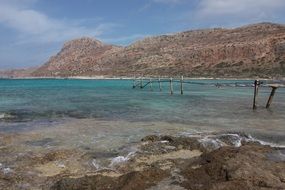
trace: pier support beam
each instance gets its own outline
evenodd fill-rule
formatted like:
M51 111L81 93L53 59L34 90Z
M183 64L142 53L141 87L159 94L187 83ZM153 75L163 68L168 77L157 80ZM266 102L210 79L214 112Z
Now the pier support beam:
M141 77L140 82L140 88L143 88L143 79Z
M182 96L184 92L183 91L183 76L181 76L180 85L181 94Z
M254 83L254 91L253 106L254 111L257 107L256 105L257 103L257 99L259 84L260 84L259 80L255 80Z
M133 83L133 88L137 87L136 86L136 78L134 76Z
M174 79L170 78L170 95L173 95L173 80Z
M272 102L273 98L275 94L275 92L278 87L274 86L271 86L272 90L271 89L271 93L267 102L266 107L267 108L269 108Z
M161 85L161 81L160 76L158 80L159 84L159 90L162 91Z

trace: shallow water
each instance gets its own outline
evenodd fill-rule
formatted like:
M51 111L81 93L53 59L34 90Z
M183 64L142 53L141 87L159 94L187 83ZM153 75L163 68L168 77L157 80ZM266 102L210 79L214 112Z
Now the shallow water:
M252 105L253 87L239 87L242 86L250 86L253 81L209 80L192 80L193 84L185 84L183 97L179 91L179 83L175 83L173 96L169 96L169 83L163 83L161 93L157 84L153 84L153 92L148 86L144 89L132 89L132 80L66 80L43 79L39 80L0 80L0 132L6 134L39 134L40 138L24 144L30 148L39 147L52 147L56 148L65 147L82 147L86 149L107 150L116 150L128 143L136 142L142 137L149 134L171 134L203 132L215 132L228 131L243 132L265 141L281 144L285 144L285 88L278 89L272 105L268 110L264 108L271 88L264 87L260 89L258 101L259 107L256 111L251 110ZM214 87L216 83L228 84L220 88ZM235 88L235 83L246 84Z
M175 83L173 96L169 96L169 83L163 83L162 92L160 92L157 84L153 84L153 92L149 87L133 89L131 80L65 80L43 79L41 80L0 80L0 174L12 180L23 179L14 183L17 189L41 189L40 185L45 184L47 177L62 174L73 174L84 175L89 172L95 172L101 169L110 168L127 160L140 151L138 141L147 135L158 135L187 136L199 138L201 143L208 147L217 148L224 145L223 140L228 141L235 146L239 146L242 139L254 140L259 139L262 144L270 144L276 146L285 145L285 88L278 89L270 109L265 109L265 105L271 89L263 86L260 90L258 100L258 110L252 111L252 100L253 92L252 81L210 80L191 80L191 84L184 84L184 95L180 95L179 88L179 83ZM283 152L268 156L274 160L283 160ZM215 83L223 84L221 88L216 88ZM5 187L6 181L0 181L0 188L2 183Z

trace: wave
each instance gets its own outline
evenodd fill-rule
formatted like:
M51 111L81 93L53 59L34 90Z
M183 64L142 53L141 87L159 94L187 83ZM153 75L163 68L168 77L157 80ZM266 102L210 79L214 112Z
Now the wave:
M278 144L270 142L268 142L255 138L251 135L250 134L238 133L210 133L180 133L181 136L196 138L198 139L198 140L203 146L214 150L219 148L223 146L231 146L238 147L242 146L243 142L247 142L246 143L250 142L257 143L275 148L285 148L285 145Z

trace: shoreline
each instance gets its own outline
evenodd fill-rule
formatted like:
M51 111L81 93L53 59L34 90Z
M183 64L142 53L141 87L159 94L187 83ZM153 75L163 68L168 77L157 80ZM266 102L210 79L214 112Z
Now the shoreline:
M66 80L71 79L71 80L75 79L80 80L132 80L140 78L139 76L138 78L123 76L122 77L116 76L112 77L100 76L94 76L90 77L86 76L72 76L70 77L0 77L0 80L36 80L45 79L62 80ZM255 77L251 78L230 78L220 77L222 78L216 77L184 77L184 80L255 80L274 81L274 80L279 81L284 81L285 79L285 78L278 79L266 78L259 78ZM148 79L153 78L151 79L160 78L157 76L153 76L149 77L141 77L144 79ZM162 79L166 79L171 78L169 77L159 77ZM180 77L172 77L174 79L180 79Z

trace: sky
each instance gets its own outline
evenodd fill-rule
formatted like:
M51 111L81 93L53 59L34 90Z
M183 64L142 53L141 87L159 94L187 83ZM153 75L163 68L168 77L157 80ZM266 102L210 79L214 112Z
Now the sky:
M195 29L219 27L232 28L253 23L264 22L271 22L285 24L285 0L0 0L0 70L16 68L24 68L36 66L43 64L47 61L50 56L56 54L61 48L66 41L82 37L92 37L100 40L106 43L125 46L137 40L150 36L172 33Z

